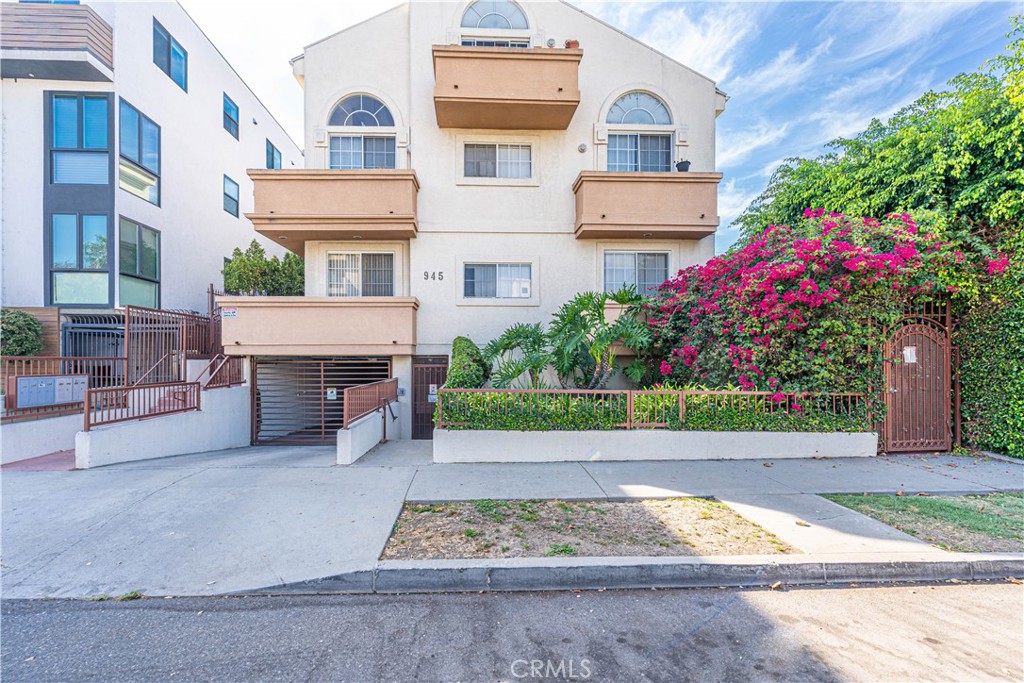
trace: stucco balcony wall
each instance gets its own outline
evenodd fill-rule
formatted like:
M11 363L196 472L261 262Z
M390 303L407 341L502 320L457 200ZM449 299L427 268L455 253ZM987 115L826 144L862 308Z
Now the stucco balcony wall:
M350 356L392 356L413 355L416 345L416 319L419 302L415 297L265 297L222 296L217 299L222 311L222 338L226 354L246 356L306 356L327 355Z
M714 234L719 223L717 204L717 186L723 175L719 173L687 172L641 172L581 171L573 185L576 202L575 234L578 239L635 238L697 239Z
M252 170L248 173L254 184L254 211L245 215L252 221L256 231L299 255L304 255L304 243L308 240L344 240L359 239L372 240L407 239L415 237L418 231L417 206L419 183L414 171L402 169L343 170L306 169L302 170Z
M583 54L580 49L474 47L451 45L436 45L432 48L435 80L434 101L438 127L444 128L463 128L515 130L566 130L580 102L579 67Z

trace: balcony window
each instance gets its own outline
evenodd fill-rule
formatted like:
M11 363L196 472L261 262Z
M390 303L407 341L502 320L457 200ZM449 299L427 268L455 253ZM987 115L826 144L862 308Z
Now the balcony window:
M55 305L98 305L105 306L109 304L109 258L108 215L57 213L51 216L51 224L49 269L51 303Z
M330 138L330 169L396 169L395 138L391 136L337 135Z
M333 126L360 126L391 127L395 126L394 119L389 109L380 100L368 95L354 95L346 98L336 105L329 118L328 125Z
M120 142L119 187L153 204L160 205L160 127L125 101L120 101Z
M225 175L223 178L223 209L237 218L239 215L239 185L233 180Z
M463 294L464 298L527 299L531 299L532 281L532 263L468 263L464 265Z
M646 172L666 172L672 170L671 135L617 134L608 134L608 163L607 167L609 171Z
M56 94L51 97L51 112L52 124L50 133L51 179L54 184L103 185L110 183L108 134L109 126L109 103L107 95Z
M327 273L328 296L394 296L394 253L329 253Z
M649 295L668 278L668 253L660 252L604 252L604 288L606 292L616 292L627 286L635 287L639 294Z
M673 170L672 117L664 102L652 94L640 90L624 94L618 98L609 110L606 121L609 126L607 154L607 170L612 171L639 172L667 172Z
M154 19L153 26L153 62L177 84L187 92L188 53L160 23Z
M670 125L672 121L671 115L667 107L660 99L649 93L640 91L627 93L619 98L610 109L606 119L606 123L616 125Z
M119 298L121 305L132 305L158 308L160 299L160 235L157 231L121 217L120 222L120 275L119 282L120 294Z
M237 140L239 137L239 108L225 92L223 95L223 127Z
M529 39L509 39L487 38L476 38L466 37L461 40L461 46L494 47L529 48L530 44Z

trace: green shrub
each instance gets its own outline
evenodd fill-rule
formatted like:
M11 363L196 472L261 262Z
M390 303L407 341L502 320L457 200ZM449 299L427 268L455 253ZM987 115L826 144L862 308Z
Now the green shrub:
M9 356L31 356L40 354L43 349L42 335L43 327L39 321L24 311L3 308L0 312L0 346L2 346L2 354Z
M445 386L451 388L479 388L485 384L490 374L490 365L484 358L478 346L469 338L460 336L453 339L451 363L449 367Z

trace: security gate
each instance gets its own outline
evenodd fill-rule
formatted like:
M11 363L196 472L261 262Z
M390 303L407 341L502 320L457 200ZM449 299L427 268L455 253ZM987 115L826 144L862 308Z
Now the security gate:
M952 425L950 344L946 331L928 322L916 322L903 325L894 332L886 345L886 418L883 432L886 452L925 451L948 451L951 446Z
M412 439L432 440L434 423L434 412L438 395L437 390L445 384L448 366L448 358L444 356L436 357L417 356L413 358L413 404Z
M391 377L391 358L255 358L253 362L251 439L253 444L306 444L335 443L337 430L343 426L344 406L344 388L386 379Z

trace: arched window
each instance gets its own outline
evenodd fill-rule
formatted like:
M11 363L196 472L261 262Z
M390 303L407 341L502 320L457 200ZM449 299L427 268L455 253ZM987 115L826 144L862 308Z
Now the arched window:
M634 91L621 96L610 109L606 121L610 124L647 124L668 125L672 123L671 115L667 107L660 99L649 93L640 91Z
M396 136L394 130L368 131L364 133L349 131L331 132L329 143L329 169L396 169ZM357 127L393 129L395 125L394 117L386 105L376 98L368 95L352 95L343 99L332 111L328 121L329 127Z
M382 126L391 127L395 125L392 114L384 104L372 96L366 95L352 95L341 101L333 110L328 121L328 125L335 126Z
M673 166L672 132L663 127L673 124L671 114L663 101L649 92L633 91L620 96L609 110L605 121L609 125L607 167L608 171L645 172L660 172L671 171Z
M468 7L463 15L461 23L461 28L480 29L524 30L530 28L524 12L514 3L508 0L478 0Z

